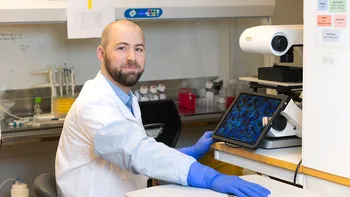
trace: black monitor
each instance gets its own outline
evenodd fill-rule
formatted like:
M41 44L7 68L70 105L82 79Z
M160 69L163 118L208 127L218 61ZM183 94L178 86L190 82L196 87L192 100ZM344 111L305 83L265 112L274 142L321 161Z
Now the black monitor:
M225 143L251 149L257 149L262 139L266 136L270 129L273 122L284 109L288 103L290 98L284 95L272 95L254 92L241 92L236 98L221 120L214 132L213 137L214 139L225 142Z

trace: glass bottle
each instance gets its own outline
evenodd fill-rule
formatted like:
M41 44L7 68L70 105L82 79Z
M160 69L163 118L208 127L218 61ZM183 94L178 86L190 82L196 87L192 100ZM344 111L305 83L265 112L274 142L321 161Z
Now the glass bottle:
M38 115L42 113L43 111L40 106L41 101L41 97L36 97L35 99L34 114L34 115Z

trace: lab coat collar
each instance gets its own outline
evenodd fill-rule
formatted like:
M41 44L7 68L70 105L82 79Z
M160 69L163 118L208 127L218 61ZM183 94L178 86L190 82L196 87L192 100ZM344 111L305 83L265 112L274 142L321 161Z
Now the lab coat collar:
M131 91L130 95L132 96L132 106L134 114L135 115L133 115L123 102L115 93L111 86L109 84L107 80L100 71L97 74L96 78L100 80L104 83L103 86L106 87L107 87L108 95L116 101L116 104L117 106L120 110L125 118L130 120L135 121L138 123L141 123L141 116L137 98L136 97Z

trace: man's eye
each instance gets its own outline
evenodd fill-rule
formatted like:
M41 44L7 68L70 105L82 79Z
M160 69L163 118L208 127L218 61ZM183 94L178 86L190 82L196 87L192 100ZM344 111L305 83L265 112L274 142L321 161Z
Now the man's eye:
M119 47L116 49L121 50L126 50L126 47Z
M138 52L142 52L144 50L142 48L138 48L136 49Z

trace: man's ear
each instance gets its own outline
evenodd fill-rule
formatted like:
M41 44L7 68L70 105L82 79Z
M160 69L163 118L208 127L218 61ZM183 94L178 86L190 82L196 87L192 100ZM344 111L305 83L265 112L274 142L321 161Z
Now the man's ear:
M101 63L104 61L104 54L105 56L104 48L102 46L98 46L97 49L97 56Z

